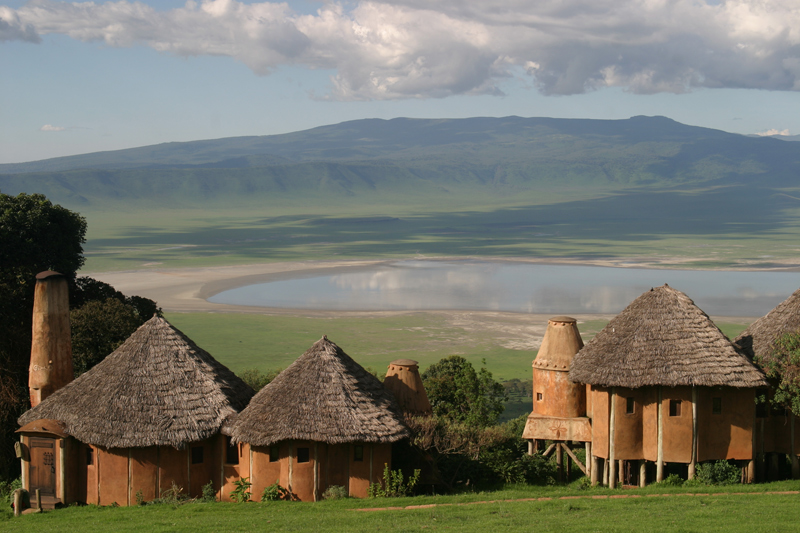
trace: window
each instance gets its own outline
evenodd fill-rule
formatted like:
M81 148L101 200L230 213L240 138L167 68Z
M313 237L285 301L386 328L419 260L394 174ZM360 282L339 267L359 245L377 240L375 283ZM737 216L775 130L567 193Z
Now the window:
M269 462L277 462L279 459L279 447L276 445L274 445L270 447L269 456Z
M354 461L358 461L359 462L363 461L364 457L364 449L363 445L355 445L354 448Z
M536 400L538 401L542 401L543 399L543 394L541 393L537 393L536 396Z
M191 447L191 464L202 464L204 460L204 449L201 445L197 447Z
M626 414L634 414L635 410L635 401L633 397L627 397L626 400Z
M226 464L239 465L239 451L238 446L232 443L231 437L226 437L226 456L225 460Z
M310 449L307 447L297 447L297 463L305 463L309 462L310 458Z
M681 400L669 400L669 416L674 417L681 416Z
M769 414L767 395L767 389L756 389L756 418L767 418Z
M721 414L722 412L722 398L720 397L713 397L712 400L712 414Z
M87 446L86 453L86 462L87 466L90 465L94 465L94 450L91 446Z

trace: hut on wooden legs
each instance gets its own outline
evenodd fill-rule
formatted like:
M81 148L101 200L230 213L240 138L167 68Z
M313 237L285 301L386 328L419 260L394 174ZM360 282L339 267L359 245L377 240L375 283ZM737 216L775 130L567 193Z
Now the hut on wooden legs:
M757 408L754 445L758 464L759 480L772 480L785 477L781 471L786 455L791 459L791 477L800 479L800 432L800 422L790 410L772 407L767 403L760 403ZM776 342L784 335L800 333L800 290L798 290L764 316L754 322L745 330L734 341L751 360L768 356L774 351ZM772 395L772 390L763 389L758 391L756 395L769 399Z
M245 407L253 394L252 389L161 317L153 317L136 331L115 351L89 371L55 392L20 417L23 488L47 490L56 496L58 503L135 504L138 498L149 501L176 484L189 496L201 496L201 487L211 481L219 491L226 453L225 438L219 432L227 419Z
M656 480L663 479L665 465L672 464L692 479L697 462L712 460L737 460L747 467L746 480L752 480L754 474L753 433L756 414L755 396L757 389L768 387L765 376L713 323L684 293L665 285L646 292L635 300L579 351L573 360L569 376L574 383L591 384L593 468L599 468L601 459L606 466L603 479L612 487L620 482L644 484L648 469L644 462L655 462Z
M391 444L409 435L400 411L393 397L379 380L365 370L334 343L323 337L258 393L233 422L230 433L235 443L243 447L246 466L243 470L249 473L253 493L257 498L265 487L277 482L291 492L293 498L305 501L317 501L328 486L345 486L351 496L366 497L370 483L378 482L382 476L385 464L391 464Z
M591 464L583 465L571 450L570 443L583 443L586 447L586 457L591 457L592 432L590 420L587 416L587 401L586 386L569 381L568 374L573 358L583 345L577 326L577 321L572 317L559 316L550 319L541 345L533 364L533 409L526 422L523 438L529 440L529 453L538 448L540 444L551 440L553 444L543 453L555 452L559 477L563 482L565 471L569 479L570 459L588 476ZM564 453L568 456L564 464Z

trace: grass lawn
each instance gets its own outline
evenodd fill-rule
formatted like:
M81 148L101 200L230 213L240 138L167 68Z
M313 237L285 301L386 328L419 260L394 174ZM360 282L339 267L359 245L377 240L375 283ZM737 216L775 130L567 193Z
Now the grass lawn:
M645 489L611 490L602 488L585 490L568 487L545 487L511 486L502 491L443 496L425 496L397 499L340 500L315 503L281 502L237 504L197 503L174 506L165 504L126 508L96 507L75 507L13 519L5 509L0 516L0 529L43 532L75 529L83 532L100 531L257 531L266 530L289 531L500 531L505 530L534 531L699 531L705 532L728 531L796 531L800 518L799 494L766 494L767 491L800 491L800 481L787 481L760 485L717 487L649 487ZM414 509L363 511L357 509L387 507L424 506Z

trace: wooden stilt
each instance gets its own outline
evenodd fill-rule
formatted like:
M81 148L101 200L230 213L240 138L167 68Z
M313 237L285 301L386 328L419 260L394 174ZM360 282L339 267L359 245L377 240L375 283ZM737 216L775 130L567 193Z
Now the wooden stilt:
M40 489L36 489L35 492L36 507L36 511L37 513L41 513L42 512L42 508L41 493Z
M608 468L609 463L608 459L603 459L603 485L608 487L609 483L609 466Z
M535 440L528 440L528 455L534 455L535 451Z
M657 418L657 450L656 473L656 482L661 482L664 478L664 461L663 438L663 394L662 387L658 386L658 393Z
M592 456L592 449L591 442L585 442L585 459L586 463L585 466L588 472L587 475L591 479L594 468L594 462Z
M611 391L609 425L609 454L608 461L609 469L608 486L612 489L616 487L617 481L617 463L615 453L615 425L616 399L615 388L612 386Z
M691 458L688 469L688 479L695 479L696 475L697 453L698 436L697 425L697 387L692 386L692 447Z
M571 480L571 468L573 460L572 458L575 457L572 452L567 443L562 443L562 451L566 453L565 462L565 479L568 484Z
M748 461L747 467L746 482L749 484L755 482L756 476L756 462L754 458Z
M588 472L588 465L582 464L574 453L567 445L562 445L565 452L571 460L585 475L589 475Z
M564 469L563 460L562 443L556 443L556 450L555 448L558 477L558 481L562 483L564 482Z
M646 460L639 460L639 487L646 487Z
M600 458L596 457L591 457L591 461L592 465L590 478L592 486L597 486L600 480L599 478L600 462Z
M619 460L618 463L618 483L620 487L624 486L624 460Z

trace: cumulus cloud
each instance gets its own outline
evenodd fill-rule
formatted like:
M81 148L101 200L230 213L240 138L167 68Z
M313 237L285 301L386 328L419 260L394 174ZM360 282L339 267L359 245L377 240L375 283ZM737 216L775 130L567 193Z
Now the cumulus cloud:
M787 136L791 135L789 129L780 130L774 129L770 129L766 131L756 133L756 135L761 136Z
M724 87L800 91L800 5L794 0L564 0L367 0L344 4L325 2L315 14L297 14L285 3L242 3L235 0L189 0L184 7L163 12L136 2L77 3L36 0L16 10L0 7L0 39L37 41L39 35L62 34L83 41L101 41L112 47L143 45L180 56L219 55L240 61L261 76L284 64L334 70L330 99L382 99L444 97L457 94L500 94L503 80L512 76L526 76L544 94L575 94L613 85L636 93L683 92L702 87Z
M67 128L59 126L55 126L48 124L44 124L40 129L40 131L49 132L58 132L63 131Z

